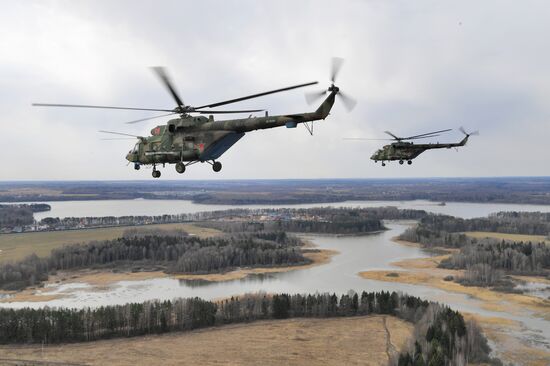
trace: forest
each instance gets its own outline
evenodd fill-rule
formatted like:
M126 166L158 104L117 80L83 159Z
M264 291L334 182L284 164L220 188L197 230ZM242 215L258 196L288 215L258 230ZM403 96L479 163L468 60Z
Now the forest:
M300 248L302 244L299 239L284 232L257 232L255 233L243 233L211 238L201 238L193 236L154 235L150 236L126 236L117 239L101 241L93 241L87 244L75 244L52 250L50 257L42 258L32 255L19 262L0 264L0 288L7 290L21 289L47 280L48 274L60 270L104 267L109 268L124 266L142 266L161 265L168 273L204 273L225 271L244 266L276 266L308 264L310 260L304 257Z
M419 224L406 230L399 238L403 240L420 243L427 247L439 247L460 248L459 252L451 254L450 258L441 262L440 267L454 269L466 269L465 275L457 281L469 285L510 287L510 282L504 279L505 274L532 275L546 276L550 274L550 247L544 243L518 242L488 238L481 239L467 236L463 231L486 231L535 235L548 235L550 231L550 214L546 213L532 212L521 213L517 212L499 212L486 218L464 219L448 216L430 214L420 220Z
M44 204L0 204L0 229L5 228L10 228L20 226L30 225L34 222L33 213L36 212L47 211L51 209L50 205Z
M445 215L429 214L421 218L419 228L426 230L430 230L442 232L457 232L480 231L532 235L550 235L550 213L530 212L497 212L486 217L467 219Z
M461 247L460 251L452 254L449 258L441 262L440 267L454 269L466 269L465 276L461 279L461 283L472 285L489 286L501 283L505 274L526 275L539 275L543 276L550 275L550 247L544 243L516 242L492 239L482 239L475 243L471 243Z
M384 228L381 223L376 220L409 219L419 219L428 214L422 210L398 209L394 207L364 208L325 208L295 209L282 208L274 209L233 209L203 212L178 214L167 214L155 216L134 216L74 217L59 218L55 217L46 217L38 222L38 229L45 231L56 230L79 229L94 227L123 226L139 226L153 224L192 222L203 222L203 226L218 227L227 231L253 231L262 229L267 230L281 230L284 226L293 229L286 231L303 230L310 232L351 234L353 233L378 231ZM235 225L231 228L227 221L249 222L251 227ZM345 227L330 223L335 222ZM217 221L217 223L210 223L210 221ZM255 229L254 225L259 225ZM36 227L32 227L33 232Z
M465 321L461 314L444 306L395 292L363 292L359 294L352 291L339 297L335 294L250 294L214 302L195 298L147 302L79 309L52 308L30 309L0 309L0 344L27 343L43 343L80 342L121 337L128 337L179 331L185 331L217 325L255 321L265 319L280 319L300 317L315 317L320 318L354 316L373 314L388 314L415 323L414 347L404 352L393 364L404 365L433 365L464 364L468 362L489 362L489 348L485 338L474 324ZM412 364L408 360L418 360Z
M218 229L227 232L258 231L278 231L345 235L356 235L372 233L386 229L381 220L408 220L419 219L428 214L424 211L418 210L398 209L394 207L366 208L339 208L322 207L318 208L298 209L264 209L251 215L250 211L243 212L239 215L233 215L230 220L213 220L197 223L201 226ZM261 216L267 217L268 219L257 220Z

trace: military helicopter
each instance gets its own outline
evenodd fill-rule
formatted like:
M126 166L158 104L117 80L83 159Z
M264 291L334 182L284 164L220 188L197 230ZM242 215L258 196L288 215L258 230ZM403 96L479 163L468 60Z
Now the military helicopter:
M340 88L335 85L335 81L343 62L341 58L332 58L331 83L327 90L305 95L308 102L328 93L328 95L318 108L313 112L269 116L266 110L265 116L257 117L251 115L247 118L215 121L213 114L240 113L251 113L264 111L263 109L241 110L223 110L209 109L267 95L318 84L318 81L306 83L195 107L185 104L176 91L164 68L155 66L153 70L170 93L176 103L176 107L172 109L140 108L86 105L33 103L33 106L64 107L95 108L169 112L168 114L126 122L130 124L171 115L179 115L179 118L170 119L166 124L154 127L151 131L151 136L140 136L110 131L98 131L105 133L128 136L139 140L126 156L127 161L134 164L134 169L138 170L144 165L152 165L152 176L159 179L161 172L157 169L158 165L175 164L175 168L178 173L184 173L187 167L198 162L210 164L214 172L219 172L223 165L217 160L249 131L279 127L296 128L298 124L304 124L310 133L313 134L313 121L323 120L328 116L338 94L346 108L351 111L355 104L355 100L341 92ZM208 113L209 117L201 116Z
M396 142L384 146L373 154L370 159L375 161L376 164L380 160L382 166L386 166L385 161L389 161L398 160L401 165L406 161L408 165L412 165L412 160L425 151L431 149L451 148L465 146L470 136L479 134L477 131L469 133L467 133L461 126L459 130L466 136L459 142L455 143L437 143L415 144L406 140L414 140L439 136L440 133L451 131L451 129L442 130L406 137L399 137L388 131L383 131L392 137L391 139L376 139L354 138L346 138L349 140L387 140L394 141Z

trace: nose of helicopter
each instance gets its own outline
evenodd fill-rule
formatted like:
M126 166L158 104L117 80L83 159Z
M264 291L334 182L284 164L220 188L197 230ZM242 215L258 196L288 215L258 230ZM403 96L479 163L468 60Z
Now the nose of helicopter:
M125 157L127 161L131 162L135 162L136 158L135 153L134 155L131 151L125 156L127 157Z

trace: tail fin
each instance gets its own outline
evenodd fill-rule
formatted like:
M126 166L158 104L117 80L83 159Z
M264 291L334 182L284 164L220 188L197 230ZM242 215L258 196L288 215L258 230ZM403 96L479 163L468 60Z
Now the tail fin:
M315 113L318 117L318 119L324 119L329 115L330 111L332 108L335 101L336 92L331 92L330 94L323 102L318 108L315 112Z

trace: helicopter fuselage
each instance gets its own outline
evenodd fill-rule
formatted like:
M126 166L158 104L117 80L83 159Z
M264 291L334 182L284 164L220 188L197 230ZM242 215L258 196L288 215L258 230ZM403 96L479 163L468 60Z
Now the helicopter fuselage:
M337 91L332 91L316 111L307 113L256 117L251 116L243 119L239 119L215 121L213 117L195 116L184 116L180 118L170 120L167 124L155 127L151 131L151 136L141 137L132 150L127 154L126 159L134 164L137 170L140 165L175 164L185 162L189 163L213 161L217 159L248 132L256 130L280 127L294 128L301 123L325 119L329 114L334 102Z
M457 143L437 143L417 144L401 141L386 145L382 148L376 151L370 158L376 162L381 161L400 161L401 164L404 161L410 162L415 158L426 150L435 149L450 148L464 146L468 140L468 135L464 139Z

